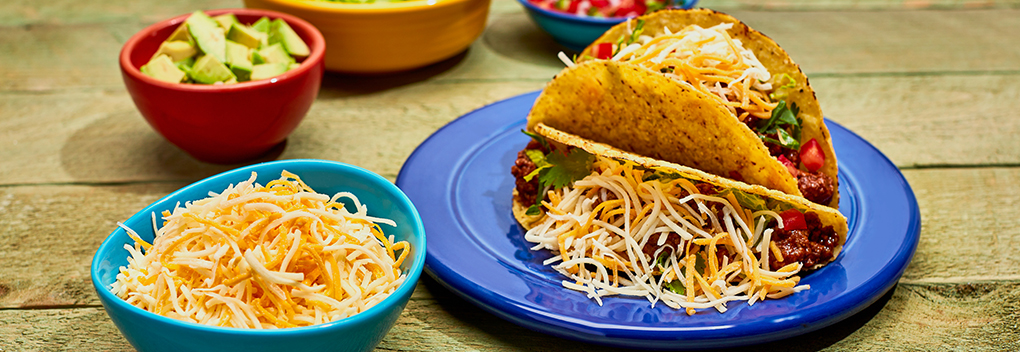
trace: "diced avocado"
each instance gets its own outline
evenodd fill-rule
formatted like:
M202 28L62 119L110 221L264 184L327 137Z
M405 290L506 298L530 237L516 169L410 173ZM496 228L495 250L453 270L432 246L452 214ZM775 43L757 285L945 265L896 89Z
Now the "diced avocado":
M190 77L197 82L207 84L212 84L216 82L223 82L235 77L228 67L217 60L211 55L204 55L195 62L190 72Z
M268 63L266 64L254 65L250 77L252 81L271 78L275 76L279 75L287 71L289 64L285 63Z
M174 62L175 66L176 66L180 69L186 73L190 71L192 66L194 65L195 59L194 57L188 57L186 59Z
M293 70L299 67L300 67L301 63L294 62L296 63L290 63L292 64L288 65L288 71L291 70Z
M232 78L228 80L222 83L226 84L234 84L238 83L238 80L236 78Z
M266 17L262 17L250 26L257 31L264 33L268 33L270 29L271 25L271 21Z
M253 65L249 62L245 62L234 65L230 65L230 69L236 78L237 82L243 82L251 80L251 76L253 69Z
M180 70L167 55L158 55L141 68L141 72L154 78L163 81L171 83L179 83L184 80L186 76L185 72Z
M266 59L262 56L258 50L252 50L251 53L251 62L254 64L261 64L266 63Z
M211 56L221 63L225 61L225 38L224 33L218 26L217 22L201 11L195 11L185 22L188 26L189 33L195 41L199 49L208 56Z
M238 24L232 24L226 35L226 39L244 45L249 48L256 49L261 45L260 36L264 34L244 25Z
M250 62L250 55L251 49L244 45L235 42L227 39L226 44L226 55L227 59L226 62L228 65L232 65L238 62Z
M283 20L278 18L272 21L269 36L269 44L282 43L286 51L291 55L301 57L309 56L310 51L307 45L289 25Z
M191 57L197 54L197 49L186 41L164 41L161 45L153 57L160 55L168 55L172 61L175 62Z
M227 40L227 63L233 73L237 78L238 81L248 81L252 68L252 64L249 58L249 54L252 50L246 46L229 40Z
M267 47L258 51L266 63L284 63L289 65L291 63L295 60L290 56L289 56L284 48L280 43L275 43L277 44L272 44Z
M240 24L235 15L231 13L224 14L212 17L219 25L221 28L228 29L230 28L232 24Z
M259 48L264 48L268 46L269 45L268 40L268 35L267 33L257 32L259 36L260 44Z
M188 32L187 24L185 23L180 24L175 30L166 41L182 41L190 43L188 44L193 44L193 40Z

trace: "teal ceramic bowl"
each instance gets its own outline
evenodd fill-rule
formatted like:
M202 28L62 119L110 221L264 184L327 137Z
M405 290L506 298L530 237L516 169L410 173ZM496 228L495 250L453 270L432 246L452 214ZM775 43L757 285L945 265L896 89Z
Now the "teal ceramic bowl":
M604 18L585 16L553 11L541 8L531 3L527 0L517 0L525 9L530 18L544 31L551 35L556 42L572 50L580 52L610 28L628 19L623 17ZM673 8L691 9L697 0L676 0Z
M121 267L127 264L128 252L122 247L133 242L123 229L118 228L102 243L92 261L91 276L94 287L106 311L126 339L139 351L310 351L370 351L379 343L395 322L408 301L423 270L426 243L424 230L418 211L400 189L381 176L356 166L324 160L284 160L257 164L225 172L191 184L153 203L123 223L137 232L144 239L151 242L154 237L151 214L171 209L178 203L206 198L209 192L221 192L229 185L247 180L253 171L258 173L257 183L264 184L280 177L282 169L294 173L317 192L330 195L343 191L353 192L367 208L370 215L395 220L397 227L382 226L385 233L410 243L412 251L402 264L402 272L406 274L406 280L392 295L369 309L348 318L314 326L271 330L261 330L213 327L180 321L155 314L129 304L112 293L110 287Z

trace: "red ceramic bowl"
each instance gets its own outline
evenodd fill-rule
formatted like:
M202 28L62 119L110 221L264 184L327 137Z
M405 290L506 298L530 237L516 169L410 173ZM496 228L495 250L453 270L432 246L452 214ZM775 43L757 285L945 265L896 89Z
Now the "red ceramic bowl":
M241 23L252 23L263 16L284 19L308 45L311 52L298 68L271 79L227 85L176 84L159 81L140 72L140 68L147 63L158 47L189 15L183 15L149 26L129 39L120 53L120 66L125 84L135 104L148 123L169 141L199 160L215 163L233 163L246 161L261 156L285 140L303 119L318 93L324 70L325 42L320 32L307 22L296 17L274 11L251 9L219 9L205 12L212 16L233 12Z

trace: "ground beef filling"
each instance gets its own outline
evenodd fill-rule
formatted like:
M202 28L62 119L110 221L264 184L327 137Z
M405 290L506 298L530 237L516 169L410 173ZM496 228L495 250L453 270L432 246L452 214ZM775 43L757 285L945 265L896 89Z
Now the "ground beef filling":
M835 192L836 185L832 178L818 171L812 172L800 170L796 170L794 175L797 179L798 183L798 188L806 199L818 204L826 205L830 203ZM800 165L799 151L793 149L784 147L777 144L765 141L771 155L778 158L781 154L795 165Z
M831 226L822 226L817 214L813 212L805 212L806 230L788 230L777 229L772 235L772 239L782 255L783 260L779 261L775 256L770 257L770 266L772 270L776 270L790 263L799 262L803 264L805 269L815 265L825 263L832 259L839 237Z
M538 177L531 178L531 181L525 181L524 177L534 171L537 167L526 154L525 151L530 149L535 150L540 150L544 153L549 153L548 149L544 148L542 144L532 139L524 150L519 151L515 163L511 168L511 174L516 178L515 187L518 193L519 201L524 205L529 206L536 203L536 198L539 186Z

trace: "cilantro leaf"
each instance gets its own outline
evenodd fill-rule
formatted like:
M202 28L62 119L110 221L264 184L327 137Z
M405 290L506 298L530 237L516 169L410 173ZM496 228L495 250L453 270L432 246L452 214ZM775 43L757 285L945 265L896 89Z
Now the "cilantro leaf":
M545 157L546 161L554 166L547 169L539 175L539 182L541 186L550 185L555 188L562 188L577 180L581 179L590 174L591 165L594 160L594 156L579 148L574 148L567 154L553 152Z
M521 131L536 141L537 141L548 151L549 147L548 143L544 137L536 133L530 132L526 130L522 129ZM576 62L576 57L575 60Z
M535 205L531 205L526 211L525 214L529 216L535 216L541 214L541 210L539 206L537 204L533 204Z
M794 103L788 108L785 100L781 100L773 111L771 117L763 122L759 122L756 131L758 135L763 141L770 142L789 148L797 150L801 147L799 141L801 130L800 122L796 116L799 112L799 107ZM769 137L772 133L776 135L778 139Z
M706 261L704 257L701 255L697 255L696 258L695 266L695 270L699 273L704 273L706 265Z
M686 289L681 280L679 279L675 279L668 282L663 286L669 290L677 294L684 295L686 294Z
M669 259L672 253L664 251L656 258L656 265L664 269L667 268L670 263L671 263Z

